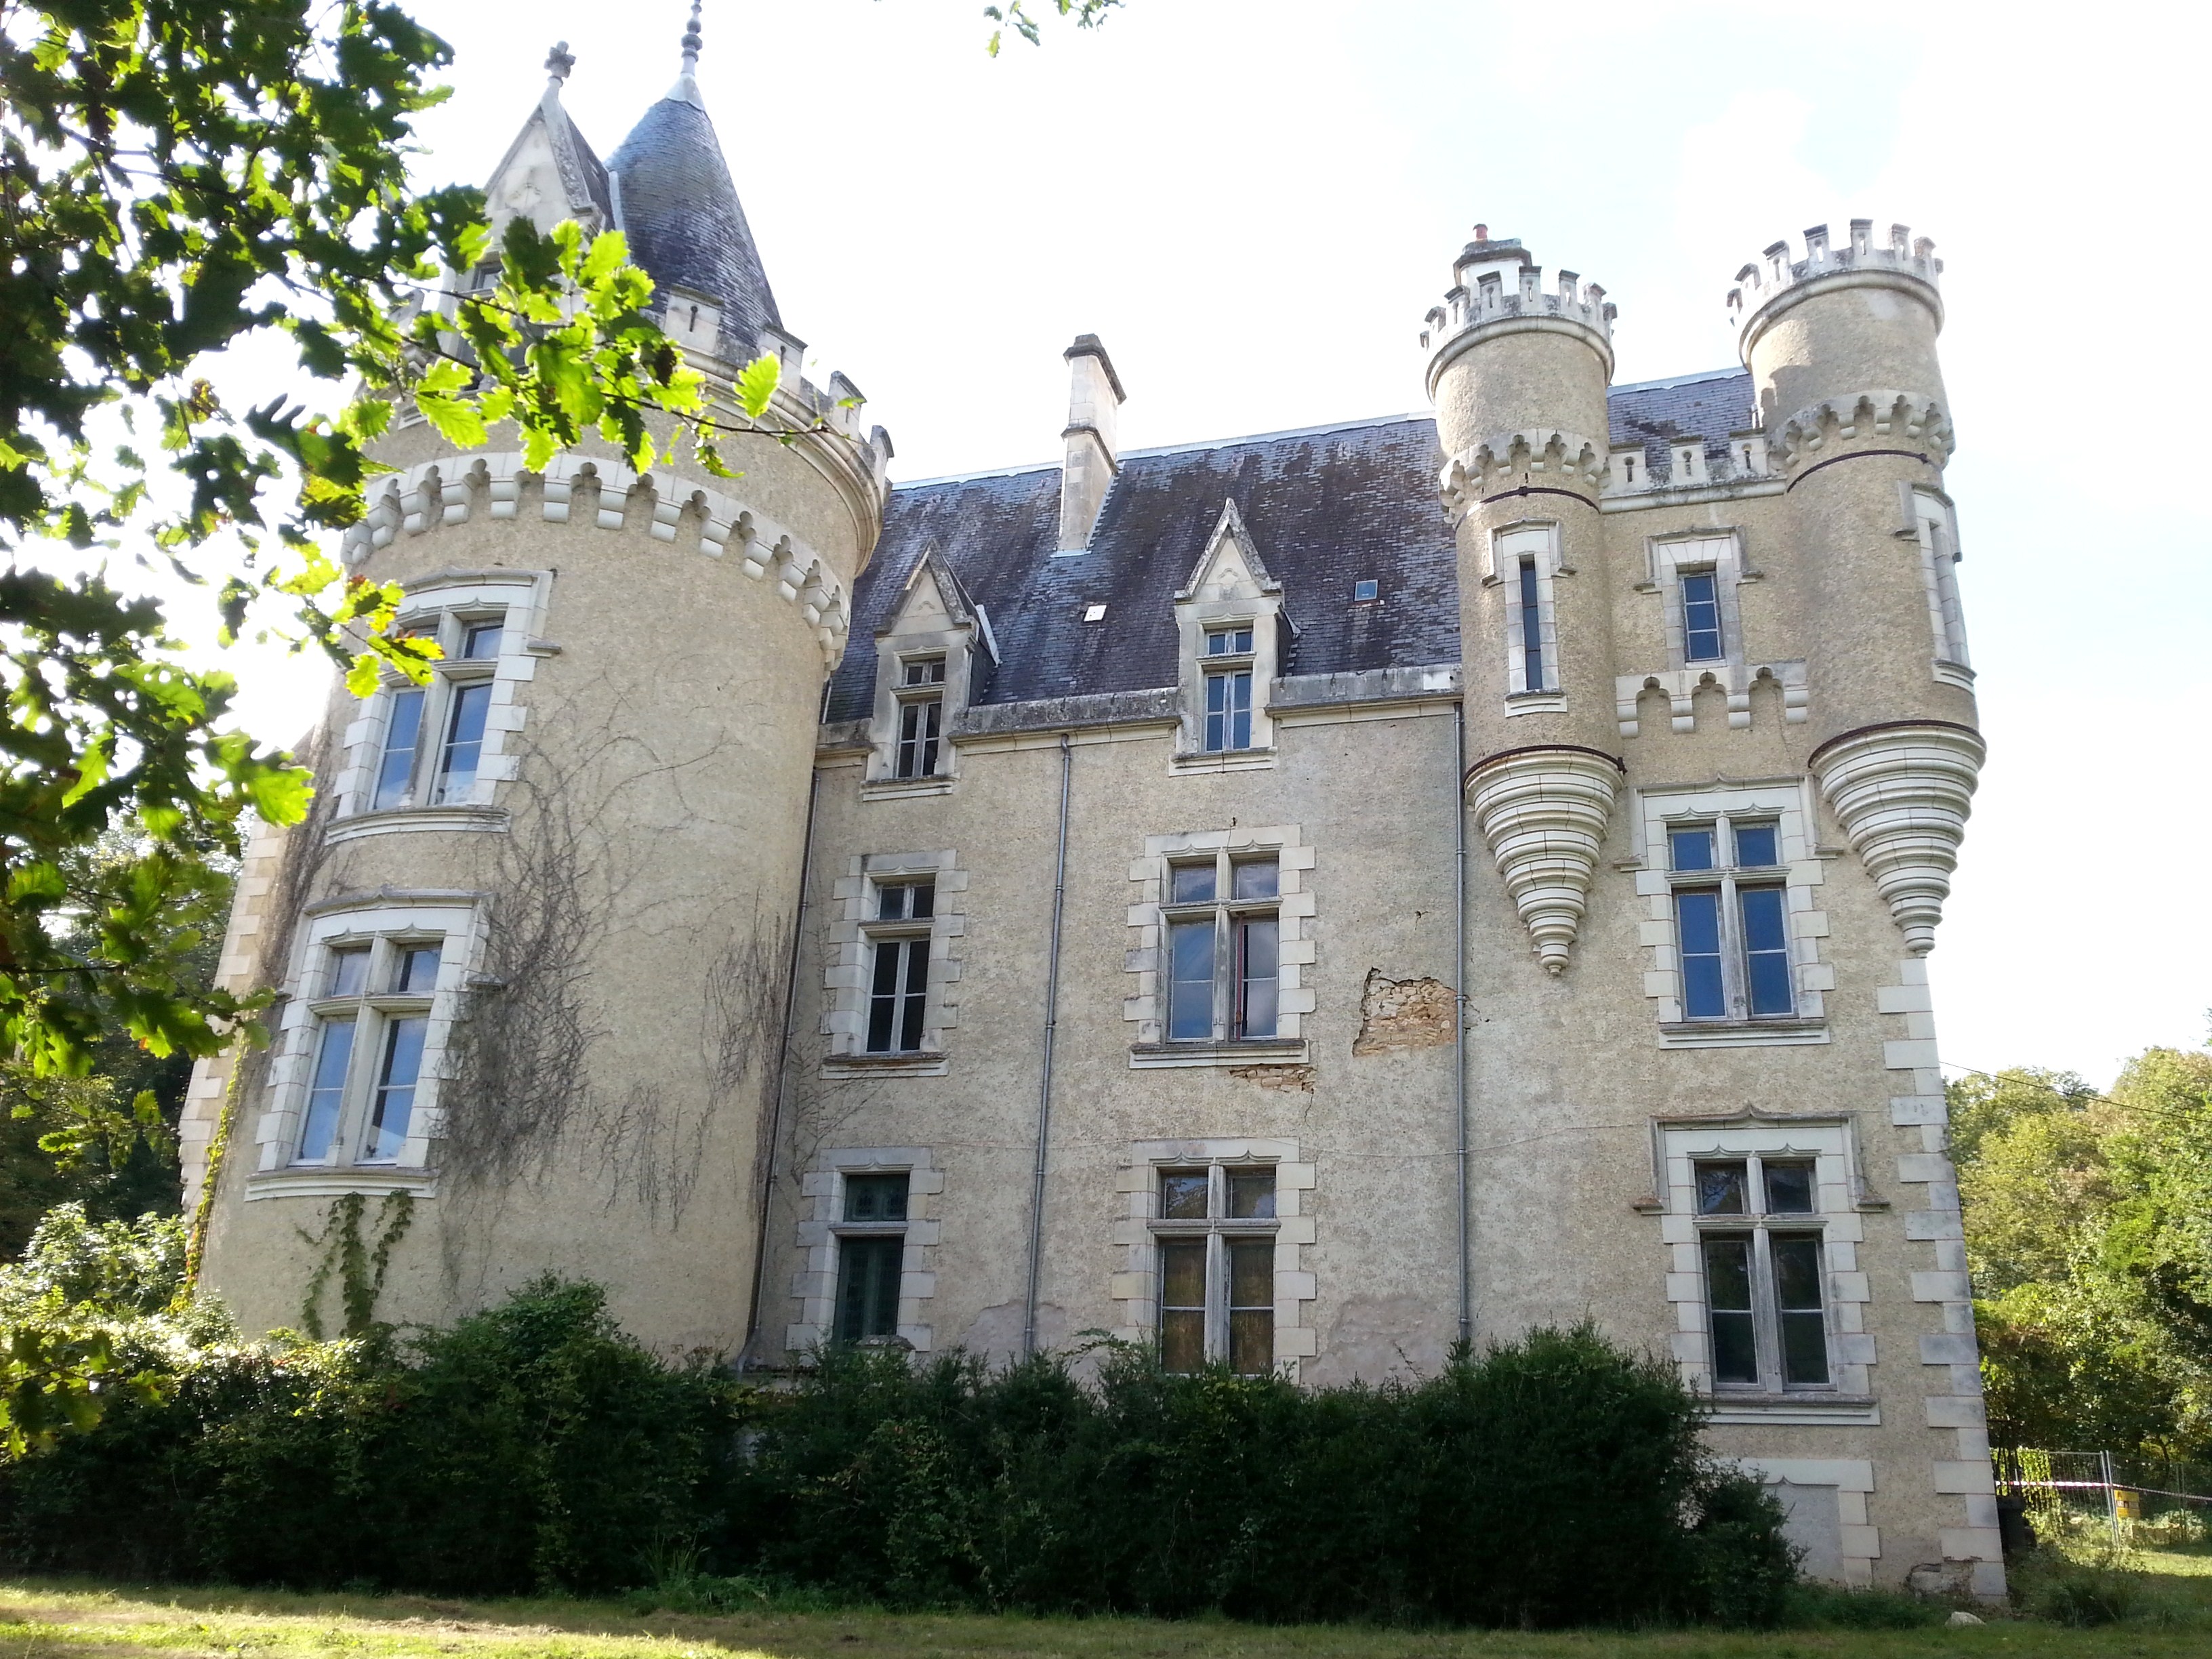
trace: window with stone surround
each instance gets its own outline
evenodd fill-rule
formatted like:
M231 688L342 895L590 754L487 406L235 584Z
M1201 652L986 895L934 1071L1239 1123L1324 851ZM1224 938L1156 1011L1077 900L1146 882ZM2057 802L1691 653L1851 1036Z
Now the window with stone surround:
M1913 525L1918 541L1934 646L1935 678L1971 688L1972 678L1957 574L1958 556L1954 518L1947 498L1924 489L1911 492Z
M942 734L947 665L944 653L904 658L899 662L899 679L896 694L898 723L893 775L901 779L928 778L937 775Z
M1266 853L1232 857L1224 848L1208 856L1171 861L1163 915L1167 934L1169 973L1168 1040L1216 1042L1273 1037L1276 1035L1279 943L1278 860Z
M332 831L338 838L417 825L453 827L453 819L486 817L498 782L514 775L509 740L525 724L516 688L533 678L537 656L552 647L532 647L529 635L539 605L538 580L529 574L489 573L481 577L442 577L411 591L398 631L434 640L441 650L424 685L392 673L345 733L343 760L336 783L340 811ZM349 823L356 817L374 817L367 825Z
M1790 961L1785 890L1780 866L1778 822L1770 817L1722 815L1707 823L1670 823L1668 829L1668 866L1673 883L1683 1017L1690 1020L1752 1020L1793 1017L1796 1011Z
M1637 889L1650 907L1639 931L1648 953L1644 992L1653 1002L1664 1047L1759 1046L1826 1042L1825 995L1833 986L1833 969L1819 957L1828 921L1817 904L1827 855L1811 844L1813 817L1802 781L1641 791Z
M802 1211L795 1232L802 1261L788 1285L797 1317L786 1327L786 1347L801 1353L830 1341L898 1342L917 1352L931 1352L934 1343L930 1316L935 1289L934 1261L940 1235L939 1212L946 1178L928 1146L850 1146L824 1148L800 1177Z
M1661 1121L1661 1197L1664 1236L1674 1259L1667 1285L1678 1314L1674 1354L1692 1385L1720 1400L1733 1400L1756 1420L1770 1420L1796 1401L1814 1414L1862 1412L1874 1350L1863 1318L1868 1284L1856 1260L1863 1232L1848 1125L1836 1121L1763 1119L1754 1116Z
M822 1029L830 1040L823 1074L892 1072L937 1075L947 1070L946 1042L958 1019L961 941L964 936L967 875L952 850L860 854L848 860L846 872L833 883L823 973L824 1000Z
M1157 1218L1151 1223L1158 1251L1159 1339L1163 1368L1172 1372L1194 1372L1208 1364L1223 1364L1241 1375L1266 1375L1273 1370L1277 1176L1272 1164L1217 1163L1160 1170Z
M1316 1185L1316 1168L1301 1161L1295 1139L1225 1138L1137 1142L1131 1146L1115 1184L1127 1206L1114 1230L1126 1266L1111 1279L1110 1293L1121 1310L1114 1334L1124 1340L1159 1344L1170 1369L1186 1370L1216 1360L1247 1374L1278 1373L1296 1381L1298 1363L1317 1352L1317 1337L1307 1317L1316 1294L1315 1276L1304 1268L1302 1251L1316 1241L1308 1195Z
M1150 836L1130 873L1136 890L1129 915L1135 941L1127 960L1138 989L1124 1004L1124 1018L1136 1026L1132 1066L1298 1064L1308 1057L1301 1024L1313 1006L1313 994L1302 982L1314 956L1310 882L1316 857L1292 825Z
M1506 592L1508 696L1522 699L1541 698L1549 708L1561 684L1552 582L1559 567L1559 532L1557 524L1540 521L1502 528L1494 533L1492 581L1503 586Z
M879 881L875 886L875 917L866 927L871 961L865 1049L871 1054L911 1053L921 1049L929 977L929 956L934 908L934 880Z
M474 805L494 687L493 674L505 637L504 613L449 611L404 630L410 635L434 637L445 653L426 687L395 678L385 687L385 731L368 810L382 811L419 805L444 806Z
M396 900L374 906L343 908L313 915L290 984L272 1057L268 1103L255 1133L260 1149L256 1177L279 1177L290 1188L303 1180L335 1192L416 1188L440 1130L438 1079L450 1028L479 929L474 907Z
M1250 749L1252 745L1254 629L1249 623L1206 629L1206 659L1203 667L1205 694L1202 749L1213 753Z
M843 1178L842 1215L836 1231L837 1258L834 1337L840 1342L857 1342L896 1335L911 1177L907 1170L886 1173L848 1174Z

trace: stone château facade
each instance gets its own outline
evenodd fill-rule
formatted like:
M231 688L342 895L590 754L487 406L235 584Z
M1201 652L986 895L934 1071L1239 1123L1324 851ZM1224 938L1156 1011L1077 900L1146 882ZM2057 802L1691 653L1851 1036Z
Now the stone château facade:
M1954 442L1935 347L1943 307L1930 244L1862 221L1770 248L1723 287L1745 367L1617 386L1605 292L1477 228L1425 329L1431 413L1139 452L1116 442L1123 385L1096 337L1075 340L1064 463L898 485L848 381L805 382L703 107L691 34L680 80L603 166L562 109L567 54L490 185L495 211L621 228L657 283L666 329L714 376L773 350L787 369L770 419L811 432L791 447L738 441L738 479L632 471L591 445L532 472L509 443L460 454L419 421L398 422L374 513L343 544L349 568L406 585L409 620L446 647L431 685L333 697L312 752L321 791L310 823L252 850L223 972L282 992L267 1054L200 1068L185 1127L210 1283L257 1328L300 1322L309 1281L353 1233L374 1260L383 1317L443 1322L549 1270L603 1281L623 1322L664 1350L713 1349L770 1369L844 1339L1012 1356L1103 1332L1317 1385L1433 1370L1454 1344L1581 1318L1671 1358L1711 1402L1711 1441L1780 1488L1813 1570L1847 1582L2002 1585L1973 1327L1925 970L1980 759L1943 468Z

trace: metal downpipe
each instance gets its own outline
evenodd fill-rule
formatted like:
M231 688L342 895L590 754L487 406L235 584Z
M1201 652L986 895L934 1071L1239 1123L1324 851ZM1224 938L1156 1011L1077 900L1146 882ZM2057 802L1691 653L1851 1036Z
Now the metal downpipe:
M1072 751L1069 733L1060 734L1060 787L1055 869L1043 1034L1022 1346L1024 1358L1036 1352L1036 1327L1041 1270L1042 1220L1045 1193L1064 902L1071 789Z
M1466 758L1464 701L1455 708L1455 760L1453 790L1455 825L1455 937L1459 988L1455 998L1455 1091L1457 1195L1458 1333L1462 1342L1471 1342L1474 1331L1471 1270L1470 1161L1467 1085L1469 1001L1466 986L1468 969L1467 908L1468 865L1467 807L1463 793Z
M787 983L774 1091L763 1164L756 1253L744 1344L739 1352L738 1369L742 1371L753 1362L751 1346L758 1333L768 1251L776 1160L780 1142L780 1130L787 1091L798 977L810 903L810 884L820 776L818 769L811 771L803 843L799 899L787 966Z

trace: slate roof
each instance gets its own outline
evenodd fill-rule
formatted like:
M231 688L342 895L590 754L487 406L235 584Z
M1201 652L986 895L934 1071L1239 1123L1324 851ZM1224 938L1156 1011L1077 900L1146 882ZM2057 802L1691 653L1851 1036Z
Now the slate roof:
M1613 387L1607 395L1612 441L1617 445L1644 441L1647 468L1655 481L1664 482L1671 474L1669 443L1692 435L1703 438L1710 471L1729 476L1729 435L1755 425L1750 373L1736 368Z
M627 235L632 257L662 287L678 285L714 298L722 307L723 356L743 362L757 353L763 325L781 326L776 304L711 121L703 107L696 82L687 70L667 95L649 109L606 163L619 182L621 224Z
M883 538L856 591L850 647L831 684L823 719L835 722L866 717L873 698L874 643L925 549L934 543L973 601L988 611L1002 659L995 669L981 652L974 701L981 705L1171 687L1179 677L1173 599L1206 548L1226 499L1232 498L1297 630L1284 673L1309 676L1459 661L1456 546L1436 489L1443 460L1431 416L1421 414L1124 455L1086 553L1056 558L1060 469L1050 466L919 483L893 489ZM1610 398L1614 441L1645 438L1662 453L1666 442L1696 434L1723 461L1729 434L1750 423L1749 376L1739 371L1614 388ZM1352 584L1369 577L1381 584L1377 603L1354 603ZM1093 604L1108 606L1102 623L1081 620Z

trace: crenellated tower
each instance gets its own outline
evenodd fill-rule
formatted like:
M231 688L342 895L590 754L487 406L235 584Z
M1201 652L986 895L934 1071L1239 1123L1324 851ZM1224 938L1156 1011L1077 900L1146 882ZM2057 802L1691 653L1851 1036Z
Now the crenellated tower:
M1983 754L1957 594L1955 524L1942 474L1955 444L1936 349L1944 313L1932 242L1897 224L1879 241L1871 221L1854 220L1841 246L1822 225L1807 231L1802 260L1778 241L1741 270L1726 299L1766 436L1768 463L1785 482L1785 516L1811 698L1812 767L1827 801L1886 897L1914 956L1930 949Z
M1622 771L1614 750L1611 612L1599 510L1608 451L1607 391L1613 364L1610 328L1615 312L1599 285L1562 270L1547 290L1542 270L1516 239L1492 239L1482 225L1458 258L1445 303L1429 313L1427 383L1446 459L1440 483L1458 542L1468 750L1468 800L1547 973L1562 975L1568 963Z
M765 424L798 435L723 438L738 477L715 477L683 460L641 472L596 438L533 468L509 428L461 451L410 410L395 419L368 516L343 538L349 572L405 586L404 628L437 638L445 653L428 688L393 679L366 702L335 690L323 729L315 817L291 834L230 967L282 994L270 1053L197 1085L200 1101L227 1093L231 1128L203 1135L191 1182L212 1182L207 1274L253 1328L297 1323L343 1224L374 1228L389 1259L379 1316L441 1323L548 1269L605 1284L624 1324L658 1346L736 1351L747 1328L823 685L846 649L857 584L884 522L889 440L860 424L849 381L806 382L708 114L696 70L702 43L696 6L676 82L603 165L561 106L574 57L556 46L545 91L488 187L495 232L513 216L621 230L655 284L655 315L727 408L731 380L756 355L778 355L784 372Z

